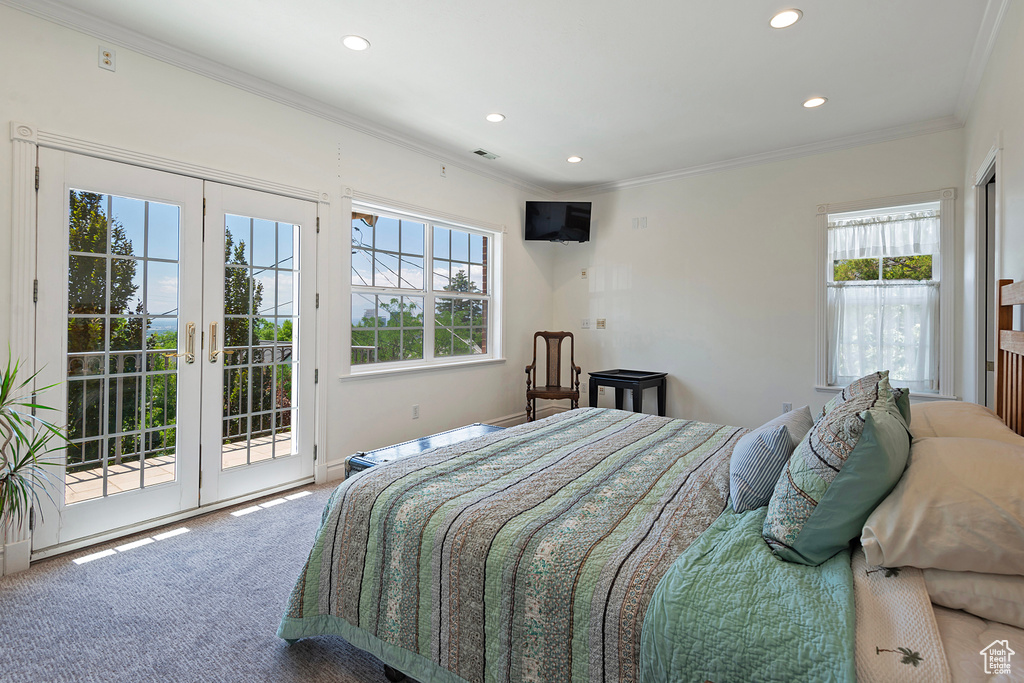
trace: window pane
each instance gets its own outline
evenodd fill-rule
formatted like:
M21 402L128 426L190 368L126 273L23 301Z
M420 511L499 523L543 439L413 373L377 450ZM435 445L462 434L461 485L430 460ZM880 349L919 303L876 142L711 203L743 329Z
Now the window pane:
M434 258L450 259L450 230L443 228L434 227Z
M424 318L423 299L420 297L403 297L403 305L404 303L402 327L417 327L422 328L424 323Z
M401 224L402 253L417 256L422 256L424 252L424 234L425 228L424 224L403 220Z
M107 222L108 196L99 194L71 190L70 194L69 215L69 250L73 252L107 253Z
M107 278L106 269L107 259L103 257L80 256L70 255L69 264L68 312L74 314L101 314L105 312L106 302L106 286Z
M932 280L932 255L924 255L889 257L883 258L883 280Z
M424 336L422 331L415 331L405 330L403 333L403 359L408 360L423 359L423 340Z
M277 244L276 223L261 219L253 219L253 266L274 267L277 262L276 250Z
M469 261L469 233L457 230L451 230L451 259L459 261Z
M179 222L179 206L149 202L148 207L149 214L148 221L148 258L178 260ZM142 245L135 245L136 254Z
M110 227L111 253L125 255L135 255L140 257L144 255L146 224L146 202L142 200L115 196L111 196L111 223Z
M374 249L395 252L399 252L399 221L388 217L377 217L377 221L374 229Z
M376 326L375 295L353 294L352 299L352 324L353 328L372 328Z
M450 280L449 274L450 262L434 259L433 272L433 284L432 286L435 291L443 291L449 286Z
M423 257L414 257L404 256L401 258L400 271L401 279L403 287L415 289L423 289Z
M470 234L470 252L469 261L472 263L479 264L483 264L483 252L487 237L475 234Z
M352 285L371 286L373 277L373 260L371 251L362 249L352 249Z
M398 272L399 264L398 257L392 254L376 252L374 262L374 286L381 287L399 287L399 276Z
M225 262L237 264L251 264L251 222L249 218L228 214L225 220Z
M864 259L845 259L835 260L833 265L834 269L833 281L852 281L875 280L879 279L879 274L878 270L879 262L877 258L866 258Z
M397 330L380 331L378 334L377 353L378 361L383 362L401 360L401 332Z

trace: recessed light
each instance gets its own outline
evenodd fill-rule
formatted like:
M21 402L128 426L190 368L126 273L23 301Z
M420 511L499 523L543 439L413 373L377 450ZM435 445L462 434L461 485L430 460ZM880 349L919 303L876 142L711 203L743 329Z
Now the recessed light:
M495 122L495 123L504 121L506 117L500 113L491 113L486 116L486 120L490 122Z
M573 155L567 158L568 163L578 163L582 161L582 157Z
M807 100L803 103L803 107L808 108L815 108L820 106L827 102L827 97L816 96L811 98Z
M801 19L803 14L801 10L797 9L788 9L777 13L770 19L770 27L778 29L785 28L791 26Z
M345 47L355 51L362 51L368 49L370 45L369 41L361 36L353 35L348 35L343 38L342 41Z

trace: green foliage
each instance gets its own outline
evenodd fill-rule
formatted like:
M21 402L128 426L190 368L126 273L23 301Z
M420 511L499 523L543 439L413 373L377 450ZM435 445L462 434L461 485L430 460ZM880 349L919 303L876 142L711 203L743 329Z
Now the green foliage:
M932 280L932 255L918 255L916 256L909 256L887 257L883 258L883 271L885 280Z
M435 356L467 355L486 352L486 325L485 304L483 300L472 298L437 298L435 306ZM443 290L451 292L479 293L479 289L461 269Z
M844 281L877 280L879 272L879 261L875 258L870 258L866 259L860 259L838 260L834 261L834 281Z
M0 530L5 529L10 522L21 524L30 507L38 507L40 490L51 496L45 487L51 477L44 467L61 465L60 460L46 460L47 456L65 448L64 435L57 427L35 415L34 411L55 410L50 407L36 403L31 399L32 385L38 373L19 380L21 372L20 362L13 361L9 353L5 369L0 376ZM55 439L61 443L53 445Z
M419 299L392 297L388 302L378 298L378 311L376 315L371 311L367 311L352 330L352 346L374 347L376 356L357 348L352 349L352 364L418 359L423 358L423 313Z
M833 266L833 280L837 282L842 281L856 281L879 280L879 267L881 262L882 280L906 280L919 281L932 279L932 264L933 256L929 255L900 256L841 260L835 260Z

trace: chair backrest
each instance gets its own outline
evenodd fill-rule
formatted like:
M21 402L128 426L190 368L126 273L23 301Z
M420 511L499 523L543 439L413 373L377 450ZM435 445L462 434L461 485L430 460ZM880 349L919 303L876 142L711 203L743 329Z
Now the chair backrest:
M571 383L571 368L575 365L574 356L574 338L572 332L558 332L540 331L535 333L533 361L534 381L536 385L537 342L538 338L544 339L546 355L546 386L561 386L561 346L564 339L569 338L570 348L570 385Z

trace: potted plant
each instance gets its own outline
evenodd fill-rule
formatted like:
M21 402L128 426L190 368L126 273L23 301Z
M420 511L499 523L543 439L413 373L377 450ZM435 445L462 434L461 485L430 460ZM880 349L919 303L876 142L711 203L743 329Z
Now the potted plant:
M5 542L8 530L18 529L23 523L30 509L39 504L41 491L53 501L46 484L53 480L44 467L61 465L59 461L46 459L50 454L66 448L66 439L61 430L35 413L52 410L56 408L34 403L31 386L38 373L20 379L21 364L8 355L7 365L0 376L0 545ZM22 565L27 565L27 541L21 541L25 544ZM9 568L11 564L5 553L5 565ZM53 444L55 438L61 443Z

